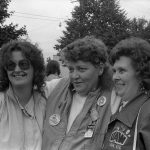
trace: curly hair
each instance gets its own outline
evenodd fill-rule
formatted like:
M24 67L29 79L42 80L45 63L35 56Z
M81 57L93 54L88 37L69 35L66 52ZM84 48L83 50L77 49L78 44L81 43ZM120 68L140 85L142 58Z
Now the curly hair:
M46 68L46 73L47 77L48 75L58 73L56 74L60 75L60 65L58 61L54 60L49 60L51 61L48 61Z
M27 41L21 40L13 40L3 45L0 51L0 91L5 91L9 86L9 82L10 82L7 75L7 71L5 69L6 64L11 58L11 53L14 51L21 51L24 56L28 59L33 67L34 71L33 83L33 87L36 87L37 90L42 93L43 91L43 87L45 84L44 80L45 76L45 67L43 55L40 49L35 45Z
M105 65L103 74L99 77L99 84L103 87L107 88L110 87L109 81L111 81L111 76L109 72L108 59L107 49L106 45L101 41L103 40L98 39L93 36L87 36L81 39L78 39L72 43L66 46L61 52L62 60L67 61L76 62L80 60L85 62L89 62L93 65L95 66L101 64L99 63L103 63Z
M143 85L146 90L150 90L150 45L146 40L136 37L131 37L126 39L125 39L119 42L112 50L110 54L109 60L112 65L114 64L116 60L118 60L121 56L125 56L130 58L132 61L132 66L134 67L138 74L141 80L142 85Z

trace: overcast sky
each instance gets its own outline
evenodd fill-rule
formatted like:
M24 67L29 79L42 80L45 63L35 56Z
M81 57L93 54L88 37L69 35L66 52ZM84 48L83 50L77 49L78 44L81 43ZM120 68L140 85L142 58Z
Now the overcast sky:
M7 20L8 24L10 22L16 23L14 24L19 24L19 28L25 25L27 30L29 39L34 43L38 43L40 48L43 50L44 58L50 57L53 58L53 55L57 53L57 51L53 49L54 45L57 44L57 38L58 40L61 35L62 37L62 32L65 28L65 24L64 21L69 18L71 17L71 11L73 10L75 3L71 3L71 0L12 0L10 3L9 7L9 11L15 11L15 13ZM132 18L135 17L144 17L149 20L150 20L150 0L120 0L120 5L122 9L126 10L127 14L127 16Z

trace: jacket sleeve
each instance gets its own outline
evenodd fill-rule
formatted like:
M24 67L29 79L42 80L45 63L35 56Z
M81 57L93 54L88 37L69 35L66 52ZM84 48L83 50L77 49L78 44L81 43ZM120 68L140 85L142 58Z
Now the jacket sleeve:
M56 86L60 81L62 79L54 79L50 81L48 81L46 82L45 93L46 98L48 98Z
M136 147L139 147L139 150L150 150L150 98L149 101L148 99L146 103L145 101L145 103L142 107L139 117L138 124L138 135L137 144L138 146Z

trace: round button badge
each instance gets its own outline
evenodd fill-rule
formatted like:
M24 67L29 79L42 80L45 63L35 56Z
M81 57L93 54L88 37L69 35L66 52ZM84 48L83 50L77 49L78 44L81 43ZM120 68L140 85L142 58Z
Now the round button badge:
M105 105L106 101L106 97L105 96L101 96L97 101L97 105L100 106L101 106Z
M49 123L51 126L55 126L59 124L60 120L60 115L56 114L54 114L50 116L49 119Z

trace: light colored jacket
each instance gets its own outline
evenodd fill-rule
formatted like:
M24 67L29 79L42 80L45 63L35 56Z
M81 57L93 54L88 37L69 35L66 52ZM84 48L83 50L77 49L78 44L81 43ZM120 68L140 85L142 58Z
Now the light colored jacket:
M45 116L46 99L39 93L35 91L32 93L34 93L25 107L26 112L30 115L26 116L21 109L18 104L14 96L11 88L8 89L8 90L4 92L0 92L0 150L41 150L42 138L43 124L43 120ZM45 91L45 96L48 97L57 83L59 82L55 80L52 81L46 84Z

